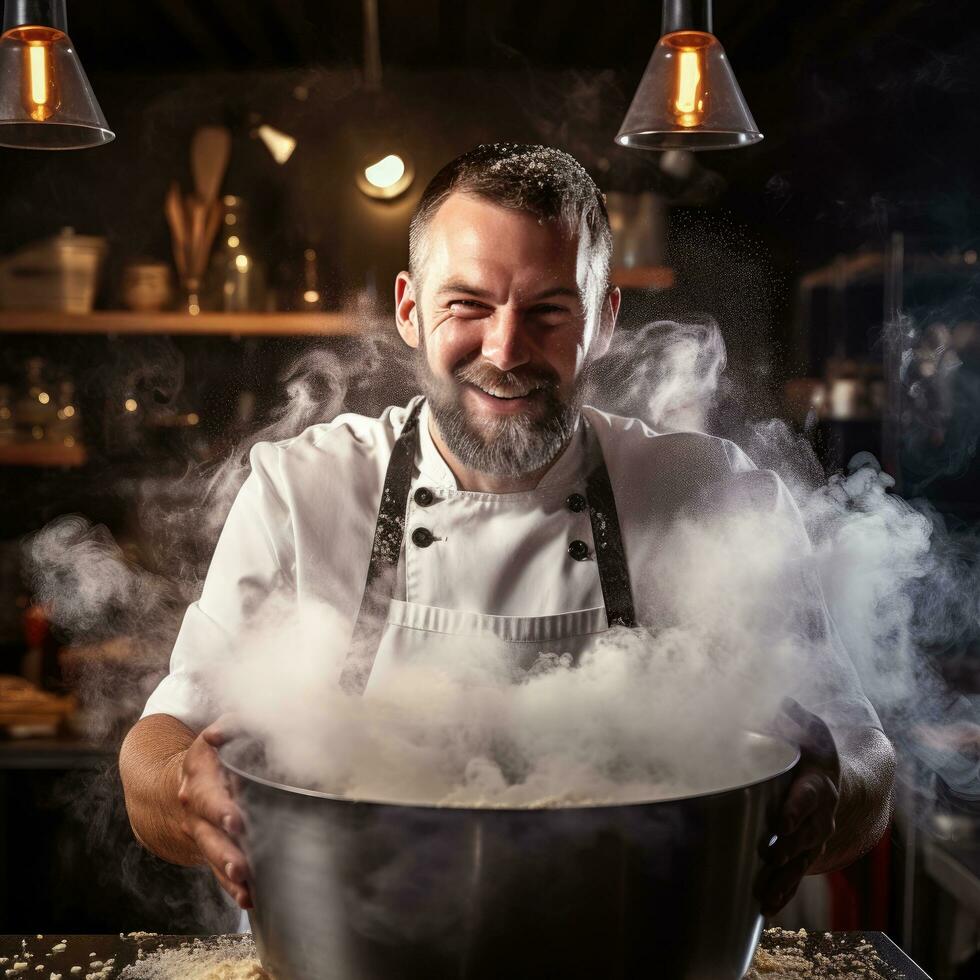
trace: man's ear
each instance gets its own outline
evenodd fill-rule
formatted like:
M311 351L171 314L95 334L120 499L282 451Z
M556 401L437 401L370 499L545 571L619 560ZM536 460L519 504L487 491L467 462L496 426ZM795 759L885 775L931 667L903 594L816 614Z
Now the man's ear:
M621 293L619 287L613 287L607 294L602 306L600 314L600 321L594 348L596 358L601 357L607 353L609 348L616 325L621 302Z
M416 349L419 345L419 316L416 297L415 288L408 272L402 271L397 274L395 285L395 306L396 326L401 337L408 346Z

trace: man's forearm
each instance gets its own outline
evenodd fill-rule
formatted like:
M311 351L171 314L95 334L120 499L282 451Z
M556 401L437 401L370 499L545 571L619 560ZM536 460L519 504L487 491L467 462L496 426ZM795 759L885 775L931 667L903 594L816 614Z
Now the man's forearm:
M878 729L862 729L836 738L841 770L840 797L835 819L835 831L827 845L824 855L807 870L810 875L843 868L872 849L884 833L891 816L895 764L894 751L888 739Z
M139 721L128 734L121 748L119 763L127 810L134 833L141 844L163 859L181 865L197 865L203 863L203 858L195 844L181 829L181 808L177 797L183 755L195 739L194 733L175 718L167 715L151 715Z

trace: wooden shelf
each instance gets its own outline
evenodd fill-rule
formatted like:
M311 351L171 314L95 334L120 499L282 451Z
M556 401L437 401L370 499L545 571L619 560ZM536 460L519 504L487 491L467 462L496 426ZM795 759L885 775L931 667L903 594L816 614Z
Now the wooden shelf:
M98 311L87 314L72 314L53 312L0 311L0 333L157 335L296 336L330 336L349 335L360 332L356 324L366 325L371 318L337 313L311 312L277 313L241 313L203 312L195 316L180 312L162 312L140 313L128 311Z
M20 443L0 444L0 466L53 467L75 467L84 465L87 460L87 454L84 446L76 444L70 447L41 441L34 443Z
M674 269L658 266L624 268L612 268L610 277L613 284L621 288L638 288L664 290L671 288L675 283Z

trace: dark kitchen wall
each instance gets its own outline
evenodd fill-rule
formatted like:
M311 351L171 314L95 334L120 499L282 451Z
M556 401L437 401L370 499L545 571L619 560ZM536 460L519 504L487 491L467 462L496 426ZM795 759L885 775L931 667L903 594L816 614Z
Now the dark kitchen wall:
M386 115L383 121L359 84L363 38L357 1L269 0L152 0L69 3L70 31L119 139L100 150L58 155L0 152L0 251L68 222L90 230L121 231L120 211L131 221L116 255L139 249L164 256L168 251L159 203L169 177L186 171L186 146L195 124L232 116L238 137L228 188L244 192L264 208L266 245L326 235L343 278L356 280L377 262L394 267L401 238L387 227L411 201L387 209L369 208L345 178L375 126L407 139L423 179L454 151L481 140L534 136L581 154L608 186L650 187L678 200L725 209L765 241L777 265L793 273L880 239L892 229L944 237L966 246L978 236L980 144L976 134L976 94L980 86L980 41L970 0L838 0L817 4L715 2L715 26L766 140L753 148L701 156L703 192L693 201L658 170L656 157L617 149L610 143L659 32L659 5L641 0L608 0L601 8L584 0L543 0L531 6L506 0L413 0L379 4ZM249 111L260 111L270 124L305 137L292 161L280 170L247 135ZM305 104L291 96L297 82L310 90Z
M106 75L98 81L98 96L118 138L107 146L77 153L49 154L5 150L0 153L0 253L68 227L109 237L110 255L101 306L119 306L116 290L122 261L141 254L169 260L170 244L162 206L168 184L175 178L190 190L189 143L197 126L218 122L231 127L234 143L224 192L241 195L249 204L248 234L277 284L297 279L304 247L317 247L335 300L350 289L377 282L386 298L394 275L406 263L408 218L425 182L451 157L483 140L552 141L574 151L600 179L622 154L616 182L636 182L636 170L656 171L655 161L612 146L616 103L624 97L607 74L588 79L572 72L498 73L488 77L460 71L387 74L382 95L366 93L356 72L319 70L185 75L165 78ZM418 174L409 193L391 203L368 199L353 183L356 169L392 150L410 156ZM258 139L251 136L256 116L298 139L297 149L286 165L277 165Z

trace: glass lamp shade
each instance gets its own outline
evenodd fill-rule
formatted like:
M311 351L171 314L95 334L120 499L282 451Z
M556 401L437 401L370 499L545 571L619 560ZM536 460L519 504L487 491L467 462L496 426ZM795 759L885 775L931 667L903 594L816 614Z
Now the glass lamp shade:
M23 25L9 30L0 37L0 146L51 150L84 148L104 144L114 139L68 36L56 28L45 26Z
M742 95L722 45L714 35L705 31L677 30L659 39L615 141L623 146L655 150L678 149L700 150L733 148L751 144L763 139Z

